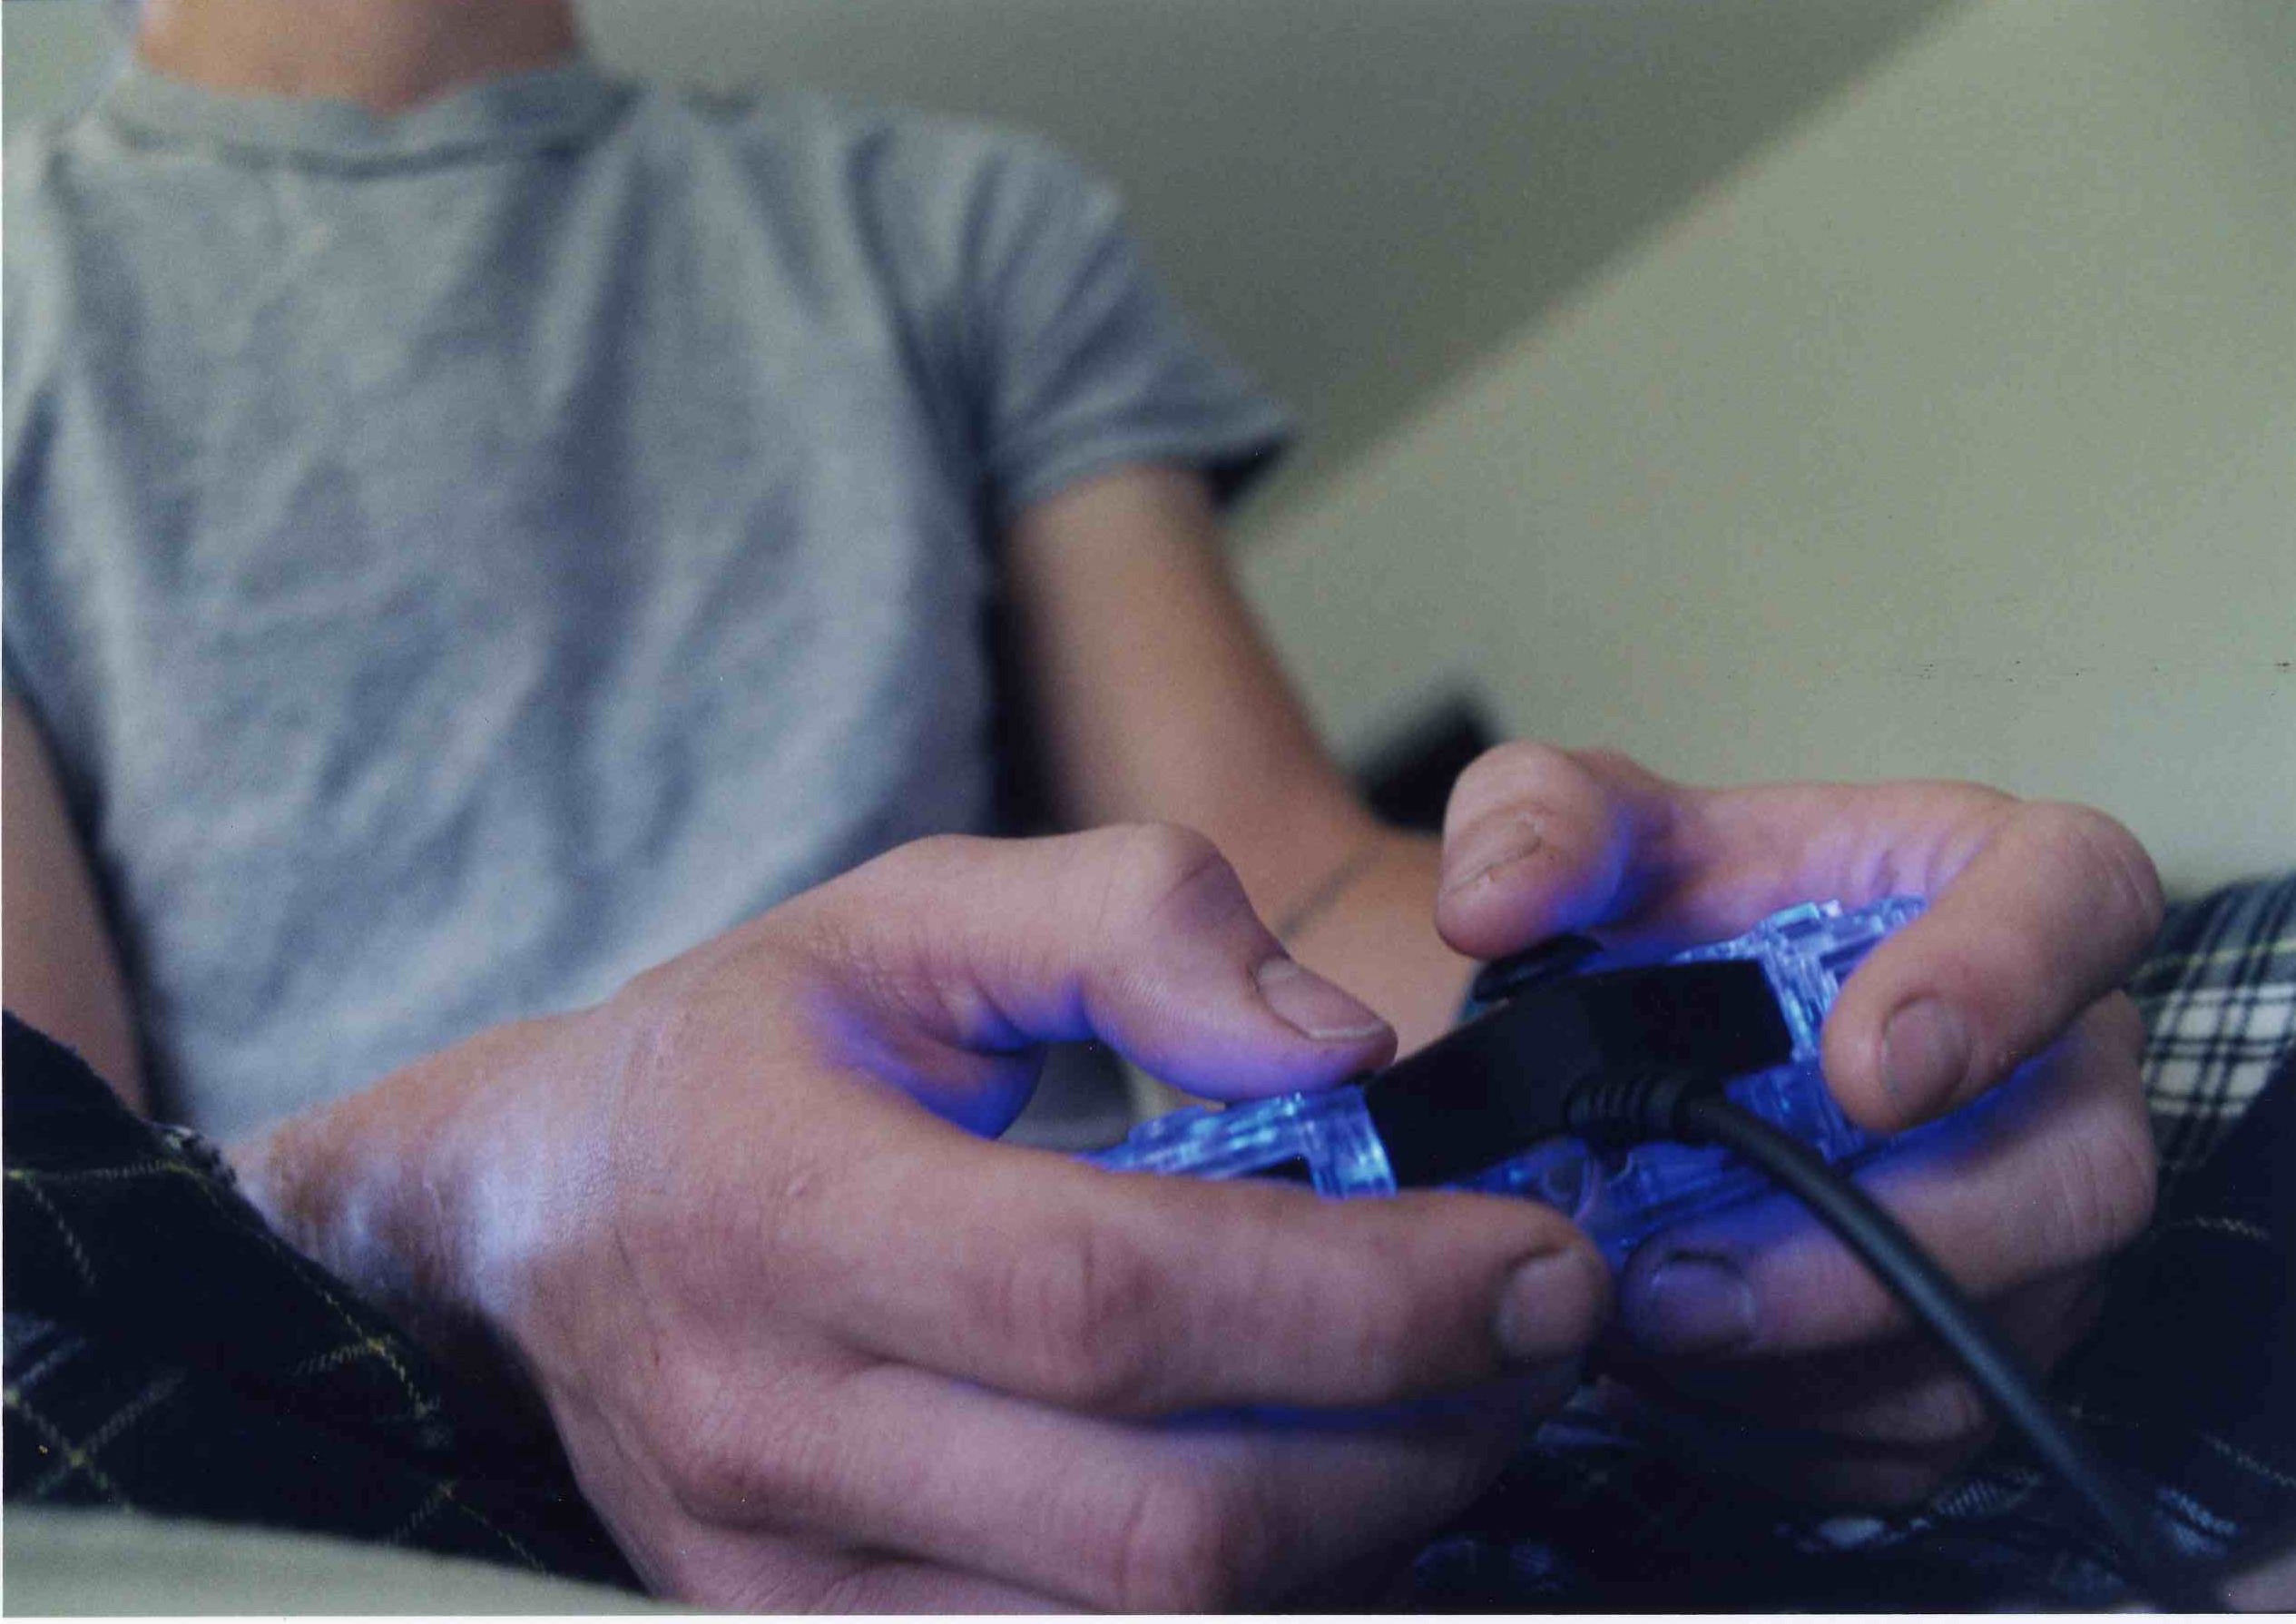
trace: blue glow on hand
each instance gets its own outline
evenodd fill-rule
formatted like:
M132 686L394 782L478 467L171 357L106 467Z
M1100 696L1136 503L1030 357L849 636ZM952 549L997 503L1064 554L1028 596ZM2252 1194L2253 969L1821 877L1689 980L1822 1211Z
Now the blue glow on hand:
M1893 1143L1859 1129L1841 1113L1824 1080L1820 1063L1820 1029L1847 979L1876 945L1923 910L1918 898L1897 897L1850 910L1834 902L1806 903L1777 912L1739 937L1675 954L1669 963L1741 960L1761 964L1792 1038L1792 1056L1778 1068L1734 1079L1725 1091L1735 1103L1794 1135L1830 1163L1854 1166ZM1263 1099L1221 1111L1194 1107L1143 1124L1122 1144L1084 1158L1104 1168L1214 1177L1299 1176L1325 1196L1342 1197L1395 1193L1395 1179L1358 1087ZM1575 1138L1554 1138L1495 1164L1455 1187L1538 1199L1571 1216L1616 1263L1657 1228L1760 1195L1771 1187L1765 1178L1718 1148L1653 1142L1605 1157ZM1928 1142L1943 1125L1917 1131Z

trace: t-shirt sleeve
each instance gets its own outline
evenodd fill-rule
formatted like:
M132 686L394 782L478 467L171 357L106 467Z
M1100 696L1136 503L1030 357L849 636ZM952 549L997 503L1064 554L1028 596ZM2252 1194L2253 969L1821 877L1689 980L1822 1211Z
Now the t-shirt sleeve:
M973 226L966 281L979 439L993 517L1000 526L1067 485L1132 463L1177 462L1202 468L1221 503L1231 502L1271 467L1291 436L1289 416L1188 327L1155 283L1110 187L1064 158L1032 145L1006 154L986 186Z

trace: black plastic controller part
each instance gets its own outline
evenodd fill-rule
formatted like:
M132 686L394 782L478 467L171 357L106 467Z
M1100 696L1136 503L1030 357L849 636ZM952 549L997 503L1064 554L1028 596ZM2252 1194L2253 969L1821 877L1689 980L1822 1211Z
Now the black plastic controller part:
M1598 1079L1691 1072L1719 1079L1761 1070L1791 1059L1793 1041L1763 969L1752 961L1727 960L1624 969L1563 979L1535 980L1495 1009L1386 1069L1365 1086L1365 1101L1399 1186L1426 1186L1460 1180L1546 1139L1575 1131L1565 1117L1567 1101L1581 1086Z

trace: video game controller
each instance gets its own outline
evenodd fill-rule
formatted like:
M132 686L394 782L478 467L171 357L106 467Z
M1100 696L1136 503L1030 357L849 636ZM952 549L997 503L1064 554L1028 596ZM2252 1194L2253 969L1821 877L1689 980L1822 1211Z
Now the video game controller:
M1922 910L1921 900L1899 896L1847 910L1835 901L1807 903L1775 913L1742 935L1644 965L1614 969L1591 940L1569 936L1485 968L1463 1023L1433 1045L1356 1083L1216 1108L1189 1107L1143 1124L1120 1144L1083 1158L1104 1168L1219 1177L1294 1178L1334 1198L1390 1194L1406 1187L1449 1187L1538 1198L1573 1216L1616 1265L1655 1229L1771 1189L1761 1176L1722 1149L1664 1142L1594 1146L1565 1130L1566 1101L1597 1081L1693 1071L1726 1082L1723 1097L1789 1133L1835 1166L1856 1166L1893 1142L1859 1129L1840 1112L1820 1069L1819 1031L1844 981L1876 945Z

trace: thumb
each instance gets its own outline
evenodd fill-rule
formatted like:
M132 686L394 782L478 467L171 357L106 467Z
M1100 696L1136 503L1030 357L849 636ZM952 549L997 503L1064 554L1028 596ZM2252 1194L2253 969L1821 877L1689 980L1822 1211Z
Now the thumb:
M836 978L884 1042L904 1034L906 1069L931 1071L934 1050L947 1060L1023 1050L1043 1042L1101 1038L1150 1074L1195 1092L1227 1099L1320 1088L1383 1063L1393 1055L1394 1032L1375 1012L1290 959L1253 911L1235 872L1207 838L1173 825L1140 825L1027 842L940 836L897 849L809 895L810 941L863 973ZM945 1072L957 1081L969 1070L959 1062Z
M2161 885L2149 856L2127 829L2092 809L2049 802L2014 802L1995 821L1981 849L1938 892L1925 913L1880 947L1847 983L1823 1033L1825 1075L1849 1112L1868 1126L1890 1133L1957 1108L2053 1043L2082 1011L2122 985L2159 928L2163 911Z

